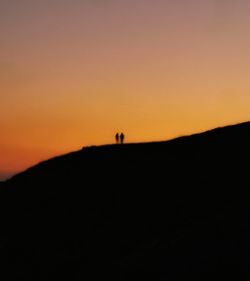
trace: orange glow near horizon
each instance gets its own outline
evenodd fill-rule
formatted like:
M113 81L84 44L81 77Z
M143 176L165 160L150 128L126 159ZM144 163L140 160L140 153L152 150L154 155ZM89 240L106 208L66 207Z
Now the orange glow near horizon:
M53 156L79 149L83 146L113 143L116 131L124 131L126 135L126 142L138 142L164 140L178 136L206 130L215 127L250 120L250 81L248 75L250 71L249 37L250 21L249 15L250 3L245 0L198 1L144 0L132 1L110 0L106 2L97 0L73 1L60 0L50 1L12 0L14 1L0 1L0 29L1 35L0 58L0 179Z

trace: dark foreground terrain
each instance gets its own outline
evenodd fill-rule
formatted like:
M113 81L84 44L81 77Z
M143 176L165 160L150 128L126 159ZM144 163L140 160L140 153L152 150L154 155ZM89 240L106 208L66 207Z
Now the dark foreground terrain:
M239 125L216 129L205 133L177 139L168 142L91 147L44 162L0 185L0 217L1 221L0 238L0 281L12 280L24 281L37 280L133 280L210 280L250 280L250 233L249 228L250 198L248 194L250 183L249 163L250 159L250 123L244 123Z

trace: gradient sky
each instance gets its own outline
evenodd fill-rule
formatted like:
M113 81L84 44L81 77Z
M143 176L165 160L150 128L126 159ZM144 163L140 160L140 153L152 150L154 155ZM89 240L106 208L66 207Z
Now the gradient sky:
M40 161L55 155L78 149L85 145L112 143L116 130L125 132L127 141L131 142L163 140L212 128L218 126L250 120L250 0L71 0L0 0L0 173L0 178L23 169Z

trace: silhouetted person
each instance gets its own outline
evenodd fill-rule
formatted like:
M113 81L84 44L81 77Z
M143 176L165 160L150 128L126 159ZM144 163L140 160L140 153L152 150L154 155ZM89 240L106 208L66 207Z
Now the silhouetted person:
M119 133L116 133L115 137L117 145L119 142L120 138Z
M120 141L122 145L124 142L125 136L122 132L120 135Z

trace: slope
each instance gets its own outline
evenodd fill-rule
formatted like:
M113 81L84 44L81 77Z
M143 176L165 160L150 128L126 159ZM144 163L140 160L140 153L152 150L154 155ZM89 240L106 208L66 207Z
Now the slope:
M116 280L129 280L136 275L140 279L150 278L154 280L211 280L215 274L221 279L243 276L249 278L249 206L247 194L249 186L249 172L248 161L250 154L250 123L247 122L165 142L91 147L46 161L14 177L5 183L1 190L1 213L2 229L0 242L2 263L1 280L95 280L106 277Z

